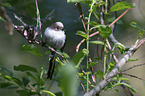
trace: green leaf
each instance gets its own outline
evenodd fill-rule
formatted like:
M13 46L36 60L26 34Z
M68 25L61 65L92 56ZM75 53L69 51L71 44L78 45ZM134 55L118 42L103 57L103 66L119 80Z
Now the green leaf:
M110 65L110 70L109 68L110 72L114 67L116 64L115 62L111 61L109 65Z
M104 42L96 40L97 41L90 41L91 44L99 44L104 45Z
M121 79L119 80L126 81L131 81L127 78L122 77L118 79Z
M104 39L108 38L111 33L112 33L112 29L108 26L102 26L100 27L99 28L99 33Z
M0 1L0 6L9 7L11 7L10 3L1 3Z
M60 92L55 93L56 96L63 96L63 94L60 90Z
M131 24L130 25L135 28L136 28L140 26L135 22L131 22Z
M15 82L18 86L22 86L24 84L21 82L22 81L17 78L6 75L3 74L2 76L6 79L10 81L11 81Z
M137 92L133 87L126 83L116 83L118 84L114 85L114 87L121 85L123 85L127 87L133 91L135 94Z
M24 86L27 86L30 81L30 78L26 77L23 77L22 79Z
M88 37L86 33L82 31L77 31L76 35L79 35L85 38L87 38Z
M31 53L37 56L42 57L44 55L42 55L40 50L35 46L32 44L30 45L23 45L21 49L24 51Z
M0 88L6 88L12 85L15 85L13 83L7 82L5 83L0 83Z
M90 25L95 26L100 24L94 21L90 21L89 24ZM85 23L88 24L88 23L89 22Z
M63 66L64 64L57 56L56 61L57 62Z
M36 68L26 65L21 65L17 66L14 66L14 70L17 71L22 71L20 72L29 71L36 72L37 74L37 72Z
M118 51L110 51L106 54L111 54L116 52L120 52Z
M60 75L59 80L61 80L57 82L59 87L63 93L64 95L65 96L76 96L78 85L79 84L78 81L77 76L76 78L77 70L74 65L74 63L70 62L68 63L67 63L63 66L59 66L58 71L59 77Z
M128 62L134 61L138 61L140 59L128 59Z
M121 53L122 53L122 55L125 50L125 46L123 44L119 43L115 44L116 45L114 46L119 48Z
M95 26L91 28L91 30L94 29L98 28L102 26L102 27L106 27L106 25L97 24L96 26L95 24Z
M41 91L50 95L51 96L57 96L55 94L49 91L45 90L41 90Z
M79 77L83 77L84 75L84 73L77 73Z
M119 92L119 90L117 89L113 89L117 92Z
M19 95L22 96L34 96L39 93L28 91L30 90L17 90L17 93L21 94Z
M67 3L85 3L89 1L90 0L67 0Z
M22 96L29 96L29 92L26 90L17 90L17 93L21 94L19 95Z
M128 8L132 8L132 4L125 2L119 2L117 3L111 7L110 12L112 12L122 10Z
M79 66L83 60L84 58L89 52L87 49L84 49L80 51L76 54L74 56L72 59L72 60L74 63L75 65L76 63L76 67L80 67Z
M36 81L37 81L37 78L31 73L30 72L26 72L26 74L32 78Z
M96 75L99 80L99 81L103 79L103 71L102 73L99 69L96 74Z
M63 58L70 58L68 54L64 52L59 51L59 53L63 56L65 57Z
M90 62L88 66L89 68L97 64L97 62Z
M105 2L103 1L99 1L96 5L95 7L101 6L105 4Z
M11 71L4 67L0 67L0 73L5 74L10 76L14 76L13 75L12 71Z
M138 35L138 36L142 36L145 32L145 30L139 30Z

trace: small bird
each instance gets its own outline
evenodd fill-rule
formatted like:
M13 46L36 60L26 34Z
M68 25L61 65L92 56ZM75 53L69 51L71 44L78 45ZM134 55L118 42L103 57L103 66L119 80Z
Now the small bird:
M64 26L62 22L56 22L53 24L51 24L51 26L46 28L43 36L45 36L43 38L45 39L43 39L46 44L51 47L55 49L55 50L59 50L64 46L66 37L65 32L63 30ZM51 52L52 57L51 58L49 62L50 62L49 65L49 69L47 73L47 78L48 78L52 79L53 71L54 73L55 61L55 52Z

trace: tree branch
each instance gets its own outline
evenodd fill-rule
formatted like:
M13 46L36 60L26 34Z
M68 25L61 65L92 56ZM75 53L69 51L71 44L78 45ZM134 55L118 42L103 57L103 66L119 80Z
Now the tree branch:
M130 57L131 56L132 56L137 49L145 42L145 38L141 40L139 40L141 41L137 43L129 49L122 59L121 59L111 71L109 74L108 72L108 74L104 80L103 80L90 91L83 96L91 96L98 93L99 92L109 83L112 79L119 71L119 69L121 69L124 64L125 66L125 64L128 60Z

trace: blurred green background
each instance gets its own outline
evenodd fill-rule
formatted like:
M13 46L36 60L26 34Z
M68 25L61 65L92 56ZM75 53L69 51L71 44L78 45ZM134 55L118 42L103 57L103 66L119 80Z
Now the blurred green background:
M56 21L60 21L64 23L66 35L67 35L67 39L65 49L64 51L67 53L77 44L79 43L82 38L76 35L77 30L83 30L82 24L80 18L79 20L79 15L78 11L76 7L72 2L72 4L68 4L65 0L39 0L39 9L41 16L42 19L44 19L46 15L52 12L52 15L50 15L50 20L49 20L42 25L42 32L48 26L52 23ZM5 28L4 22L0 20L0 34L1 32L0 39L0 66L6 67L7 68L11 70L13 70L13 66L16 65L22 64L35 66L39 69L42 65L48 66L46 62L39 57L36 56L32 54L22 51L21 50L21 46L24 44L28 44L26 40L18 33L14 29L14 33L11 37L8 33ZM144 3L145 5L145 0L138 0L137 5L136 3L136 8L132 9L121 19L123 23L124 24L118 25L117 26L114 35L117 39L119 41L126 45L130 46L134 44L135 40L137 39L137 35L138 33L136 29L131 27L130 24L133 21L137 22L137 23L143 27L144 27L145 21L145 8ZM9 1L12 6L12 8L7 10L8 15L10 16L14 24L20 25L20 23L14 19L13 15L14 13L18 15L18 16L23 18L21 19L28 24L32 25L36 24L36 20L35 19L30 17L36 17L35 12L36 14L35 4L34 0L3 0L4 2ZM139 59L138 61L127 63L123 68L125 69L137 64L140 64L145 62L145 53L144 51L145 45L144 45L130 58L135 59ZM131 79L130 80L131 85L138 91L135 95L136 96L145 96L145 81L143 81L133 78L127 77ZM122 87L116 87L120 89L119 92L113 91L115 90L110 90L103 92L101 92L100 96L125 96L125 92L124 94ZM142 78L145 78L145 74L144 76L145 70L145 66L140 66L142 67L135 68L127 72L130 74L133 74ZM18 96L16 92L16 90L11 89L0 89L0 95L3 96ZM83 4L83 10L84 14L87 14L87 6ZM20 72L13 72L15 73L13 74L21 77L22 73ZM93 54L91 55L95 56L96 52L93 48L91 50ZM72 55L76 53L73 51L69 54ZM120 11L117 16L123 12L124 11ZM121 58L121 55L120 57L117 58ZM55 92L55 90L52 91Z

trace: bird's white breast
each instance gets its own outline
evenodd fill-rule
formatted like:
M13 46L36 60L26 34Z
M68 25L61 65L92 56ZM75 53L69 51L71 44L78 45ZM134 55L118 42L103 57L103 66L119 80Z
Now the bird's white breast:
M65 38L66 38L64 31L60 30L56 30L52 29L49 27L47 27L44 33L44 39L47 44L52 47L56 49L58 49L62 48L65 42Z

